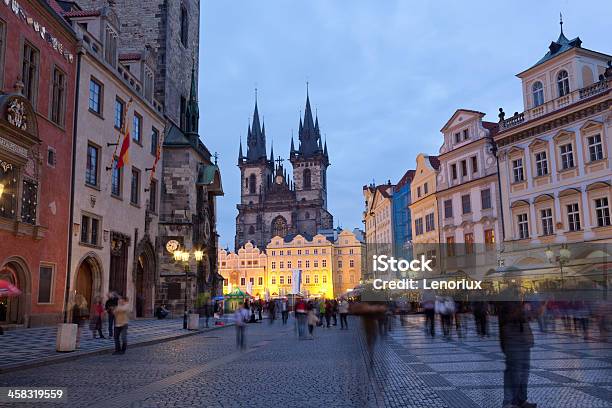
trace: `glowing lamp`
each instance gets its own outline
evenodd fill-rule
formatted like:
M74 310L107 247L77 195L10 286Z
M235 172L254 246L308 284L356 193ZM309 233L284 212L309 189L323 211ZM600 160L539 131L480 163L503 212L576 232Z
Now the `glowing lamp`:
M174 256L174 260L176 261L180 261L182 258L182 251L180 250L175 250L173 254Z
M181 256L183 262L188 262L189 260L190 255L189 252L183 252L182 251Z
M5 186L3 185L5 184L0 183L0 198L1 198L4 191Z
M204 253L200 250L196 250L194 253L195 260L199 262L202 261Z

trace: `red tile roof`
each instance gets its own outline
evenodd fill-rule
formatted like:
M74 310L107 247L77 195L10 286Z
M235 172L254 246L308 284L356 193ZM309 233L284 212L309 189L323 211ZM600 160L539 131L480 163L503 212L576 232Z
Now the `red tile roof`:
M411 182L415 175L415 170L408 170L396 185L396 189L400 189L405 185L410 182Z
M124 53L119 55L119 59L120 61L131 60L140 60L142 56L141 55L140 53Z
M490 131L490 135L491 137L497 134L499 130L499 125L498 123L483 121L482 124L484 128Z
M438 156L428 156L429 161L432 166L434 169L438 170L440 166L440 162Z
M89 17L100 16L100 11L98 10L79 10L77 11L65 12L64 11L63 16L67 18L76 17Z

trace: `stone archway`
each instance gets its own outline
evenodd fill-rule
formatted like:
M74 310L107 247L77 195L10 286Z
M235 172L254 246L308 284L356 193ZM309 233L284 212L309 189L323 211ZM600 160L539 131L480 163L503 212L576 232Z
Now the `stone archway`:
M97 255L93 252L89 252L81 258L73 278L70 296L70 310L78 297L81 301L83 300L86 302L87 308L91 308L93 302L97 297L104 298L102 291L102 276L103 272L102 263Z
M154 289L157 279L156 268L157 262L153 246L147 236L138 243L133 271L134 291L134 303L136 317L149 317L153 316L154 304Z
M16 286L22 292L18 297L0 298L0 324L13 324L29 326L29 321L31 306L31 274L24 260L18 257L11 257L6 260L0 268L0 279L7 280Z

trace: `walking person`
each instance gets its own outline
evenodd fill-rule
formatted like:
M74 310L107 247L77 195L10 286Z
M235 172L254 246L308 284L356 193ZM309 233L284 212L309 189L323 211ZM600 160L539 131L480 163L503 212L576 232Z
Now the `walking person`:
M118 305L112 309L115 317L114 322L114 329L115 351L113 354L125 354L127 347L127 334L128 330L129 314L131 311L129 304L129 299L123 295L118 301Z
M97 338L97 334L101 340L105 338L102 332L102 323L104 312L104 307L100 298L97 296L95 302L93 306L93 317L91 320L91 326L93 338Z
M77 332L76 343L75 347L79 349L82 328L85 323L89 318L89 311L87 302L83 295L77 293L75 296L74 305L72 309L72 323L77 325Z
M249 307L248 302L244 302L241 307L236 310L234 314L234 318L236 329L236 347L241 350L246 350L246 324L249 320Z
M323 326L323 321L325 314L325 303L324 299L321 299L318 304L318 315L319 321L318 326Z
M269 303L268 307L268 311L270 319L270 324L273 324L276 316L276 305L274 300L270 300Z
M349 309L349 304L347 300L343 298L340 301L338 308L340 315L341 330L343 329L347 329L348 331L348 324L347 317Z
M335 299L333 299L332 302L332 310L333 326L337 326L337 322L338 306L338 301Z
M108 317L108 330L109 338L112 339L114 338L113 332L114 326L115 317L112 309L118 305L118 298L115 292L111 292L108 294L108 298L105 304L105 309L107 313Z
M301 341L306 338L306 332L305 334L306 329L307 315L307 306L304 300L300 299L295 306L295 314L297 321L298 333L298 337Z
M310 337L310 339L314 339L314 329L315 325L319 322L319 320L312 306L312 304L310 304L307 316L308 330Z
M287 323L288 319L288 313L289 315L288 307L288 303L287 299L283 299L280 306L281 310L282 320L282 324L284 325Z
M325 315L326 327L329 328L330 328L331 324L331 318L333 311L333 306L330 300L327 300L324 305L325 305Z
M422 306L426 318L425 323L425 329L426 333L432 337L435 337L435 302L430 292L424 292L424 298L422 302Z

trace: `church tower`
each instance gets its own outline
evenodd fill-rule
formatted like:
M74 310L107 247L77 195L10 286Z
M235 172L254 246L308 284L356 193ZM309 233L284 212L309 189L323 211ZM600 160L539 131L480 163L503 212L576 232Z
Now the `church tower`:
M307 90L305 111L303 121L300 117L299 130L299 144L297 150L292 137L290 152L290 161L293 167L293 176L295 185L296 197L299 208L298 213L298 230L302 230L315 235L320 228L333 228L333 218L327 210L327 167L330 165L326 142L322 142L319 126L318 115L313 118L309 95Z

